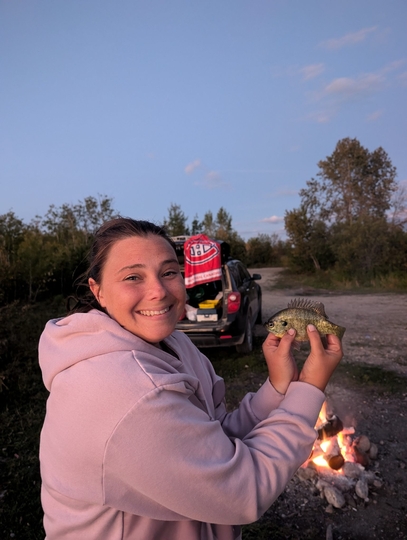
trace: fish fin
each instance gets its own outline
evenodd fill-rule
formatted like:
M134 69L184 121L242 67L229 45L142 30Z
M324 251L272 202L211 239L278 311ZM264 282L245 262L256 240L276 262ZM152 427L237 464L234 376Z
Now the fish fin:
M326 316L324 304L320 302L314 301L307 299L299 299L297 298L290 301L288 305L288 308L304 309L308 309L313 311L318 314L327 319L327 314Z
M339 336L337 336L341 339L342 339L344 334L346 330L346 328L344 327L338 326L339 330Z

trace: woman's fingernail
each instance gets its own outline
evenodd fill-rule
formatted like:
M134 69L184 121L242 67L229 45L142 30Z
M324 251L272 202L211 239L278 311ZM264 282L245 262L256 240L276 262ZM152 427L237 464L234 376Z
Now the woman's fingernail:
M295 330L292 328L291 327L288 331L288 334L292 336L295 335Z
M308 330L312 331L316 331L316 327L312 324L310 324L307 326Z

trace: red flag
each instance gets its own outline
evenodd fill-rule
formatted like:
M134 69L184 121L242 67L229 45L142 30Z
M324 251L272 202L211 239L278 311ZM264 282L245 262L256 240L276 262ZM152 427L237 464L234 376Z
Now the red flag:
M205 235L201 234L190 237L184 244L184 253L185 285L189 288L202 283L219 280L222 276L221 263L221 251L219 243L210 239Z

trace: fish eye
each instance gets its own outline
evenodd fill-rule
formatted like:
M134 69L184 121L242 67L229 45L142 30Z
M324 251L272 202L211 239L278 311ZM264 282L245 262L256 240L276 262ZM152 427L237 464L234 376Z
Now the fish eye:
M287 326L288 323L285 321L281 321L281 325L283 326Z

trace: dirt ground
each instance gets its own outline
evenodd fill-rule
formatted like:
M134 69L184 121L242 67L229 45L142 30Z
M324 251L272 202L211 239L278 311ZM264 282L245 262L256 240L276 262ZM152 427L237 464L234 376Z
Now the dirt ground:
M337 376L327 387L327 399L334 411L346 425L355 427L357 435L365 435L379 447L378 458L372 467L382 482L381 488L370 488L368 500L364 500L354 496L352 502L341 508L333 508L322 498L312 481L303 481L296 476L262 520L270 520L270 531L276 531L270 538L345 540L364 540L377 539L384 540L407 539L407 376L407 295L397 294L340 294L314 290L289 290L273 289L273 283L280 270L271 268L250 271L262 274L261 284L263 293L263 321L279 310L285 308L291 299L305 297L323 302L329 320L347 328L343 340L344 353L343 364L350 367L357 365L380 368L384 380L391 375L406 378L406 385L396 390L383 391L383 385L365 384L363 369L356 372L363 375L344 378ZM266 335L262 326L256 326L257 336Z

